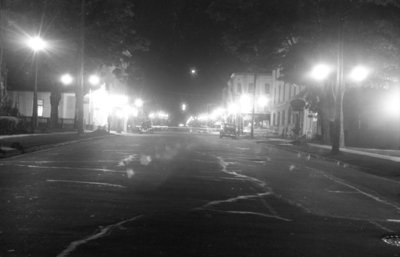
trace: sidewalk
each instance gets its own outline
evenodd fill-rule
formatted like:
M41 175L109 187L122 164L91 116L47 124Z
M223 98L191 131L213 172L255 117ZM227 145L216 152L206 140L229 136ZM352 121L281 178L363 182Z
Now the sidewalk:
M286 150L308 154L313 158L337 162L340 165L349 165L358 168L363 171L377 176L389 178L400 182L400 150L393 150L373 149L349 147L341 148L339 154L333 155L330 152L332 146L313 143L309 143L297 145L290 143L294 141L292 140L277 138L267 138L269 139L257 140L257 143L267 143Z
M0 158L3 158L15 155L39 150L51 147L78 142L84 140L88 140L101 137L108 135L108 133L101 131L86 131L83 135L79 135L74 131L69 132L42 133L32 134L6 135L0 136Z

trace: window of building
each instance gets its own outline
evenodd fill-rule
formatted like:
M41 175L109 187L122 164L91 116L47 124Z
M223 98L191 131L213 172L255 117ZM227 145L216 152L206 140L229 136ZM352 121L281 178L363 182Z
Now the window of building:
M277 95L276 97L277 91L276 87L274 87L274 104L276 104L277 100Z
M37 113L39 117L42 117L43 115L43 105L44 103L42 99L38 99L37 102Z
M283 110L282 113L282 125L285 125L285 115L286 117L285 113L286 115L286 110Z
M253 94L255 89L254 84L255 83L251 83L249 84L248 93L249 93Z
M265 85L265 93L268 94L270 93L270 84L269 83L265 83L264 87Z
M289 85L289 90L288 88L289 92L288 91L289 95L289 99L293 98L292 97L291 93L292 95L292 85Z
M288 124L289 124L293 123L291 121L292 112L290 107L288 110Z

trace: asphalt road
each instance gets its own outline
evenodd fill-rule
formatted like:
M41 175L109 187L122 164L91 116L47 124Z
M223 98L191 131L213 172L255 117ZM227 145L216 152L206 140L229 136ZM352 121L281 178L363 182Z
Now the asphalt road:
M400 248L383 242L382 237L400 231L399 182L361 172L340 163L328 162L247 140L220 139L215 136L196 136L184 134L164 134L115 136L63 146L0 160L0 256L363 256L400 256Z

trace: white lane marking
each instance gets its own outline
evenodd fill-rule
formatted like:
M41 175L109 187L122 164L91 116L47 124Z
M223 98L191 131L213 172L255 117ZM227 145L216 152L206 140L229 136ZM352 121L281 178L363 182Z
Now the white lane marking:
M377 222L370 220L368 220L368 222L385 231L389 233L394 233L394 231L382 225Z
M30 165L16 164L12 166L14 166L31 168L48 169L57 169L76 170L80 170L93 171L112 172L119 172L117 171L104 168L99 168L81 167L74 167L56 166L46 166L34 165Z
M263 192L265 193L260 193L252 195L243 195L227 199L223 200L217 200L209 202L202 206L201 208L206 208L212 206L221 204L226 203L231 203L236 202L240 200L248 200L254 198L260 198L264 196L270 195L273 193L269 192Z
M134 221L143 217L143 215L139 215L129 219L127 219L117 223L109 225L105 227L101 228L100 232L94 234L88 237L84 238L83 239L71 242L67 248L63 250L60 254L57 255L57 257L64 257L69 256L72 252L76 250L76 248L91 241L98 239L102 237L106 236L114 230L120 227L126 223Z
M388 222L391 222L400 223L400 220L396 219L387 219Z
M271 215L263 213L256 212L242 211L227 211L211 209L212 210L207 209L207 211L209 211L221 213L241 214L242 215L254 215L268 218L272 218L288 222L290 222L293 220L288 219L275 215Z
M348 187L367 197L372 199L380 203L390 206L394 208L398 211L400 211L400 206L399 206L396 204L380 198L380 197L364 191L339 179L331 175L326 174L324 171L316 169L309 167L305 167L308 169L314 172L318 172L320 173L327 178L337 183Z
M68 183L85 184L93 185L104 186L113 187L122 188L126 188L126 187L121 185L115 184L106 183L96 182L84 181L66 180L56 180L48 179L45 181L52 183Z

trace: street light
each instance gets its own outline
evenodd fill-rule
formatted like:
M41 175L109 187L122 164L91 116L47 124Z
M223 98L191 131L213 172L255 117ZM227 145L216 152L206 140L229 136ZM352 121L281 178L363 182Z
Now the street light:
M95 86L99 84L100 82L100 77L98 75L94 74L93 74L89 76L88 81L91 85Z
M41 51L45 50L48 46L47 42L43 40L40 36L37 36L33 37L29 37L26 42L27 46L32 49L35 53Z
M335 107L336 111L336 117L335 122L338 122L339 130L337 140L333 140L332 145L332 153L336 153L339 151L340 147L344 146L344 139L343 116L343 102L344 96L346 89L346 84L343 78L343 58L338 58L338 64L336 68L335 66L337 76L336 89L336 94L335 98L337 102L335 103L338 108ZM328 78L332 71L334 71L334 68L325 64L319 64L314 66L310 74L310 77L317 81L322 81ZM353 68L347 77L352 81L358 83L363 81L369 76L370 70L364 66L358 65Z
M314 80L321 81L325 80L331 73L332 72L332 68L329 65L325 64L319 64L315 66L314 66L310 74L310 77L314 79Z
M351 80L352 80L355 82L360 82L366 79L368 76L370 72L371 71L367 68L363 66L357 66L353 68L349 76Z
M35 55L39 52L45 50L48 46L47 42L43 40L40 36L37 36L33 37L29 37L26 41L26 45L34 52L35 56L34 55L35 61L34 59L35 65L35 73L34 86L33 103L32 118L32 122L31 127L32 133L34 133L37 126L38 107L37 92L38 69L38 57Z
M139 98L138 98L136 99L135 100L134 105L139 108L143 107L143 100Z
M66 73L68 74L63 74L60 78L61 83L65 85L69 85L73 82L73 78L70 74Z
M184 102L181 106L182 111L186 111L187 107L187 106Z

